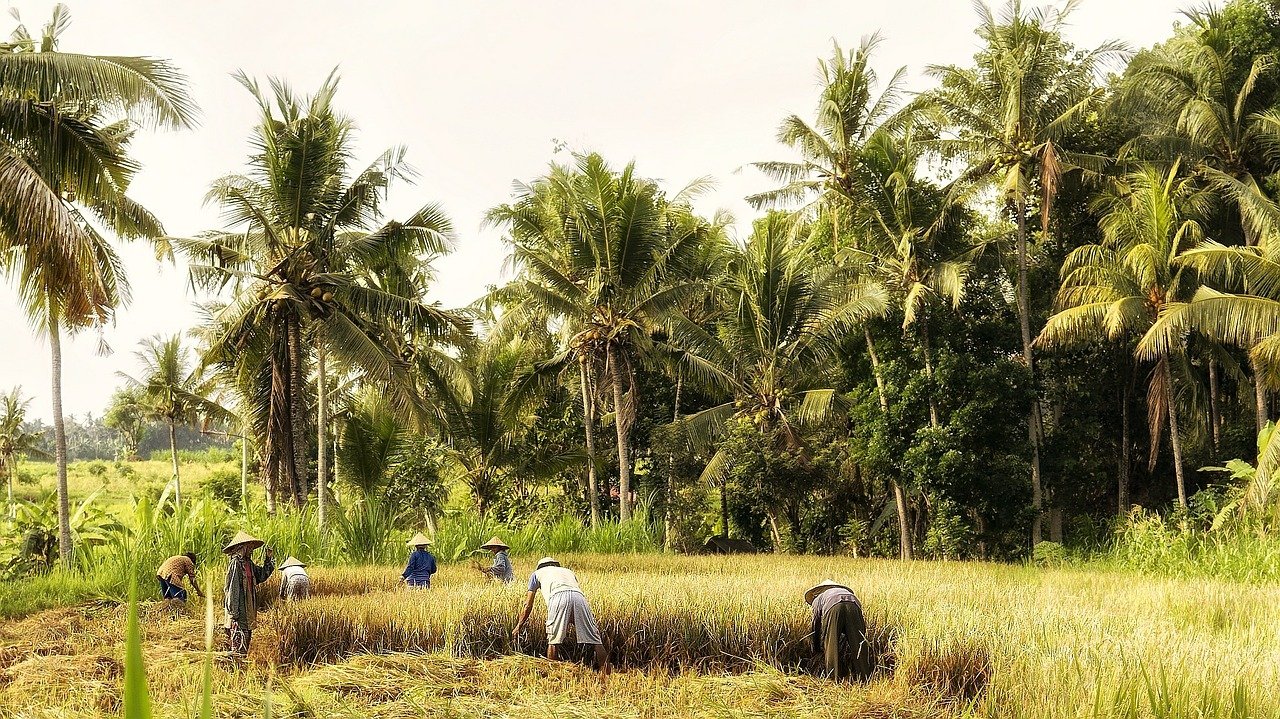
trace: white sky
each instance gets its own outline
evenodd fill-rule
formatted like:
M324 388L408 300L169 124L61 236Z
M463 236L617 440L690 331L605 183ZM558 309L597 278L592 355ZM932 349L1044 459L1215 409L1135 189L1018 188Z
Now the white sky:
M927 87L920 71L929 63L967 63L977 47L974 12L968 0L745 0L634 2L417 1L341 2L322 0L175 2L171 0L70 0L74 23L61 42L64 52L168 57L189 76L202 121L193 132L140 134L133 148L143 167L130 193L159 216L173 235L221 227L216 208L202 206L210 180L243 167L255 111L250 96L229 77L237 68L261 79L276 74L307 94L337 65L342 77L336 105L357 122L361 165L393 144L405 144L421 179L392 191L390 211L401 218L429 200L444 205L459 233L459 251L439 261L434 297L446 306L464 306L500 279L505 251L496 232L480 228L484 210L507 199L512 181L532 179L553 159L553 140L601 152L617 166L636 158L639 171L675 189L704 174L720 181L699 209L729 208L746 229L753 214L741 197L769 187L769 180L741 167L748 162L789 157L773 138L777 124L789 112L811 117L815 99L816 60L829 55L833 38L849 49L875 30L885 34L877 65L883 78L903 64L910 68L913 90ZM115 354L96 356L96 336L81 336L64 342L64 407L69 414L101 413L118 381L115 372L135 370L133 350L141 337L186 330L196 321L184 268L157 265L145 243L123 247L134 297L105 335ZM1083 47L1118 38L1136 48L1164 39L1187 0L1086 0L1073 17L1070 38ZM35 336L16 305L12 286L0 282L0 390L19 384L34 399L31 416L50 419L48 342ZM48 19L52 1L0 0L19 11L33 33Z

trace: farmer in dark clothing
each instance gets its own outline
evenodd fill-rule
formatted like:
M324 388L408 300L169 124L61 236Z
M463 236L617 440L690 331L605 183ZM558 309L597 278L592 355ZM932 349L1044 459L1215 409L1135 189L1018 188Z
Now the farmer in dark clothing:
M823 655L826 675L839 679L849 677L868 678L874 669L869 645L866 639L866 626L860 602L852 590L831 580L827 580L807 590L804 601L812 606L813 613L811 643L814 656Z
M257 585L270 577L274 569L274 552L269 548L265 551L264 564L260 567L254 564L252 557L254 551L265 543L242 531L223 549L230 559L224 587L224 604L225 616L224 627L228 634L232 652L242 656L247 655L257 613L256 592Z
M402 575L402 581L411 588L430 589L432 576L437 570L437 564L435 558L428 550L429 539L421 533L417 533L407 544L415 548Z

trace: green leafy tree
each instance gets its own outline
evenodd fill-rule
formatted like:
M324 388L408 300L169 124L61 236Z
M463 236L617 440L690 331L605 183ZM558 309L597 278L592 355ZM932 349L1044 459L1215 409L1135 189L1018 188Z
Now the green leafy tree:
M1050 232L1050 215L1063 173L1073 168L1100 170L1103 159L1072 151L1062 143L1085 116L1099 106L1104 92L1094 82L1104 63L1121 49L1112 42L1084 52L1072 46L1062 35L1067 19L1078 2L1071 0L1061 9L1025 9L1019 0L1011 0L998 15L982 3L976 5L980 20L977 33L983 44L970 68L953 65L930 67L930 73L940 81L940 87L929 95L928 101L941 115L948 135L934 143L943 157L965 163L964 180L985 181L998 190L1000 202L1016 223L1016 295L1021 333L1023 359L1035 377L1031 298L1028 278L1032 255L1029 243L1028 212L1031 203L1038 204L1042 236ZM1043 498L1040 455L1044 432L1039 398L1029 406L1028 434L1033 450L1031 465L1034 509L1038 512L1032 527L1032 545L1041 541Z
M120 372L121 377L139 393L139 408L147 419L164 424L168 430L176 506L182 506L182 496L177 441L177 428L194 426L201 421L221 421L230 419L230 413L213 400L206 398L211 389L199 372L199 368L192 368L179 336L175 335L167 338L156 336L139 342L141 349L134 354L143 369L138 378Z
M325 491L330 360L359 380L377 383L402 415L425 419L411 365L411 352L421 335L439 336L462 328L461 320L425 301L429 258L449 250L452 227L438 206L426 205L403 222L383 219L383 198L392 183L413 177L401 147L390 149L365 169L352 172L352 122L332 107L338 79L332 74L312 97L298 97L287 84L273 80L269 94L243 74L237 77L259 103L260 119L253 136L255 151L246 174L229 175L215 182L208 196L223 208L231 229L176 241L191 258L193 281L209 290L230 292L231 301L210 305L210 318L204 330L205 362L217 366L240 396L262 454L261 470L271 509L279 492L301 507L310 491L304 473L311 445L307 409L316 398L319 514L322 524L328 507ZM313 356L317 373L317 393L308 383Z
M115 431L120 439L124 457L128 459L138 458L139 448L147 433L148 425L144 410L142 393L139 387L127 386L117 390L113 395L102 419L104 426Z
M49 456L40 447L42 440L41 434L31 431L26 421L26 414L30 399L24 399L20 387L15 387L7 393L0 395L0 473L4 476L7 486L7 515L12 520L15 516L14 482L20 461L25 457L33 456L44 457Z
M186 79L167 61L139 57L97 56L59 52L57 41L71 20L65 5L58 5L38 41L20 24L0 50L0 257L0 268L16 278L21 305L37 330L48 337L51 349L54 450L58 471L59 554L65 562L71 560L72 536L66 481L67 445L61 393L61 335L106 323L129 294L120 260L99 227L121 238L158 237L163 234L158 219L126 194L139 166L128 154L128 142L140 126L179 128L192 125L196 109L186 90Z
M576 154L574 166L553 165L548 175L518 189L514 202L490 210L488 222L508 229L513 261L525 274L519 291L540 311L562 318L572 332L566 351L540 369L544 376L557 374L576 361L585 398L594 397L595 369L604 368L612 393L619 462L619 515L625 521L631 517L632 489L631 427L639 397L633 368L652 347L652 334L683 300L698 291L698 281L679 271L709 230L707 224L694 216L686 201L706 184L697 181L668 201L655 182L637 176L633 163L615 172L599 154ZM588 404L586 415L589 463L595 465L593 408Z
M1167 171L1148 166L1127 175L1109 192L1100 196L1094 205L1102 214L1103 245L1083 245L1070 253L1062 269L1063 280L1057 301L1058 311L1049 320L1036 342L1048 348L1098 341L1129 342L1149 336L1163 312L1193 291L1195 281L1186 279L1177 258L1201 239L1203 230L1197 220L1209 209L1210 196L1176 164ZM1167 424L1172 448L1179 504L1186 508L1187 498L1180 433L1175 369L1183 358L1181 343L1161 343L1160 350L1139 347L1138 358L1155 362L1147 395L1152 465L1162 436L1161 428Z
M829 417L839 398L832 367L842 336L861 322L886 312L888 295L879 284L856 281L837 268L819 262L815 254L795 236L790 220L779 212L758 220L746 247L731 260L725 285L725 306L732 308L712 332L688 320L674 323L673 342L684 349L681 364L690 376L732 397L730 401L687 417L690 432L705 444L722 437L733 422L748 422L757 429L762 442L794 452L804 446L803 426ZM721 484L734 459L721 447L705 466L703 480L713 484ZM773 507L765 507L772 524L776 525Z

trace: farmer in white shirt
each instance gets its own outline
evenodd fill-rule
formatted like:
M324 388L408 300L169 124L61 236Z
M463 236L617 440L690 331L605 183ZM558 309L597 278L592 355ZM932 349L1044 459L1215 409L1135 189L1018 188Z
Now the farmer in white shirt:
M609 674L608 656L600 636L596 621L574 574L571 570L560 566L559 562L550 557L545 557L539 561L529 581L525 607L520 614L512 634L513 641L517 640L522 629L532 610L537 592L541 590L547 606L546 630L548 643L547 658L557 660L558 646L566 642L569 628L574 626L576 643L595 645L595 662L603 677Z

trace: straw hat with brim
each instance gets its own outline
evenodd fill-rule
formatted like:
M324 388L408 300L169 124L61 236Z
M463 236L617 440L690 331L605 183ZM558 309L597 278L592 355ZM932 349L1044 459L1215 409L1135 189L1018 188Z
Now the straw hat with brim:
M511 548L496 536L481 546L481 549L497 551Z
M561 566L557 559L547 556L549 557L544 557L538 561L536 568L540 569L546 566Z
M277 568L281 570L293 567L306 567L307 565L294 557L290 556Z
M829 589L836 588L844 589L848 591L853 591L848 587L838 583L833 580L828 579L812 587L805 592L804 599L807 604L811 604L817 595Z
M250 549L257 549L266 543L262 540L258 539L243 531L239 531L230 543L224 547L224 553L230 553L234 550L244 545L250 545Z
M413 547L426 545L430 544L430 539L420 532L419 532L407 542L407 545Z

